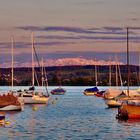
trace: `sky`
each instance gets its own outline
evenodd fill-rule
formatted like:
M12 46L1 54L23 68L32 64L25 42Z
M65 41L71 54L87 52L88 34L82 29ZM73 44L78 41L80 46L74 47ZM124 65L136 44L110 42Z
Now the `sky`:
M114 61L116 54L122 63L126 63L126 27L129 27L129 36L130 58L130 62L133 64L138 64L138 52L140 45L140 10L139 6L140 4L140 0L0 0L0 67L10 67L11 57L11 49L10 36L14 35L15 40L14 51L14 60L15 66L25 66L30 65L31 61L31 32L34 32L35 47L40 61L43 56L46 65L53 65L51 64L58 65L55 62L59 60L63 60L63 63L66 64L73 62L74 60L79 63L84 61L86 65L89 60L93 60L97 59L99 61L105 60L107 61L111 59Z

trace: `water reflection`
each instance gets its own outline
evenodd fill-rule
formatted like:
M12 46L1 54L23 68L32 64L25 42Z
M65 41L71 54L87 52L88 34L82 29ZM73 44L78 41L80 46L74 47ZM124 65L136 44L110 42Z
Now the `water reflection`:
M0 111L0 113L2 113L11 115L15 115L20 113L20 111Z
M82 94L85 87L64 87L68 92L63 96L51 96L51 99L48 104L49 105L45 104L25 105L24 110L20 112L5 112L7 121L12 123L7 127L0 127L0 133L1 139L13 139L17 140L21 138L26 140L31 139L29 140L40 139L49 139L53 140L58 139L72 139L76 140L80 139L84 140L85 139L94 139L98 140L105 139L139 139L140 120L134 120L120 121L115 118L118 110L115 108L107 108L104 102L101 98L93 97L87 97ZM55 101L55 104L52 104L52 101Z
M118 120L118 123L123 124L133 124L131 125L136 124L140 125L140 119L129 119L125 120Z
M49 105L47 104L29 104L25 105L26 109L28 106L29 108L38 107L47 107Z

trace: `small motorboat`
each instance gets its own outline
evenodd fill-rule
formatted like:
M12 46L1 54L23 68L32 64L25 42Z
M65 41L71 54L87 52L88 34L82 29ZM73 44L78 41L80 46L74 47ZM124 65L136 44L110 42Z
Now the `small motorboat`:
M96 94L96 93L100 90L96 87L92 88L88 88L84 90L84 94L87 96L92 96Z
M50 93L53 95L64 95L66 91L66 90L60 87L58 88L57 88L51 91Z

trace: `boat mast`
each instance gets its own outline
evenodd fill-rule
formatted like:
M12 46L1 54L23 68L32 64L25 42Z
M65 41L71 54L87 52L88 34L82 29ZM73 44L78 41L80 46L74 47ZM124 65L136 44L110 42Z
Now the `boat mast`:
M109 85L111 88L111 80L112 78L111 75L112 77L111 72L112 72L111 65L111 60L110 58L109 67Z
M13 57L14 53L13 55L14 51L13 53L14 43L14 36L11 36L11 47L12 59L12 71L11 69L12 75L12 86L11 84L12 88L12 92L13 90L14 81L13 83L14 80L14 64L13 60L14 62Z
M34 66L34 36L32 32L31 36L32 48L32 86L34 86L34 80L35 82L34 73L35 75Z
M138 70L139 79L137 80L139 80L138 84L139 84L138 86L140 86L140 48L139 46L139 72Z
M117 59L117 55L116 57L116 85L118 88L118 68Z
M97 65L95 65L95 76L96 88L98 84L97 83Z
M44 84L44 61L42 56L42 73L41 71L42 79L42 88Z
M44 81L46 84L45 88L48 96L49 96L48 87L48 83L47 74L45 68L46 67L43 67L44 79L45 77Z
M59 87L60 89L62 85L61 80L61 65L59 68L58 81L59 79Z
M127 82L128 84L127 93L129 97L129 88L130 82L129 84L130 78L130 73L129 60L129 28L127 26L127 69L128 77Z
M118 71L120 83L121 86L123 86L123 84L122 79L120 66L118 58L117 57L117 61Z
M97 64L95 64L95 84L97 88L98 82L97 79L98 81L97 72ZM95 61L96 63L96 59L95 57Z

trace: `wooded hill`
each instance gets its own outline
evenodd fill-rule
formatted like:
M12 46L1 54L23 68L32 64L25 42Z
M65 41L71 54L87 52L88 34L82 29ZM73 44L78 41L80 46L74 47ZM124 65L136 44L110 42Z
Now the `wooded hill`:
M50 86L54 86L59 85L59 84L61 80L61 85L68 86L94 86L95 84L95 66L93 65L90 65L86 66L71 66L51 67L46 67L45 69L47 74L48 82ZM32 77L31 79L32 73L31 75L32 69L30 68L14 68L14 85L17 86L27 86L31 85ZM108 86L109 84L109 66L97 66L97 73L98 81L98 85L103 86ZM0 68L0 85L10 86L11 84L11 68ZM133 86L137 86L138 84L139 67L137 66L131 65L130 68L130 85ZM127 83L127 66L125 65L121 65L120 68L121 75L123 83L126 87ZM111 82L112 86L115 86L116 84L116 66L114 65L112 66L111 67L111 74L112 78ZM36 73L40 84L41 86L41 69L39 68L35 68ZM120 85L119 75L118 77L119 85ZM35 82L36 84L37 86L37 82Z

